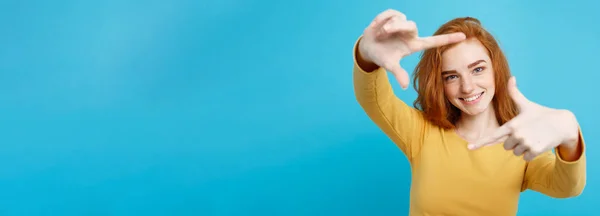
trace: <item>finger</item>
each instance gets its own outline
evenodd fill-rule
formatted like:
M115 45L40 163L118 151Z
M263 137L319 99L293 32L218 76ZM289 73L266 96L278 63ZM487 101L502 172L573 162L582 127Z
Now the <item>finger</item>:
M468 149L473 150L475 150L483 147L497 144L502 143L507 139L508 135L494 139L488 137L480 139L483 141L478 141L471 143L468 145Z
M406 15L396 10L390 9L387 10L377 15L373 21L373 25L381 27L384 23L384 21L385 21L393 17L396 17L400 19L401 20L406 20Z
M515 156L519 156L527 152L528 152L529 148L528 146L521 144L517 145L514 149L513 152Z
M520 140L516 139L515 136L510 136L504 141L504 145L503 145L505 150L511 150L518 146L520 144Z
M516 76L515 78L514 76L509 79L508 88L509 93L514 102L522 109L523 108L529 103L529 101L520 91L517 87L516 82Z
M423 50L437 47L455 43L460 42L466 39L466 35L461 32L457 32L459 33L452 33L440 35L425 37L421 38L418 40L417 49L419 50Z
M537 158L537 154L536 154L531 151L528 151L524 153L523 159L527 161L532 161L536 156Z
M379 36L385 36L395 34L402 34L409 35L413 37L417 37L417 27L415 22L413 21L401 21L394 19L386 23L381 29L379 33Z
M376 31L382 27L386 23L391 19L395 17L400 20L406 20L406 16L402 13L398 11L391 9L389 9L377 15L370 25L370 27L369 28Z
M482 147L485 146L496 144L502 142L506 140L512 132L509 122L508 122L495 131L491 136L485 137L470 144L468 146L469 149L474 150Z
M386 70L390 71L393 74L403 90L405 90L408 88L409 82L409 77L407 72L401 67L399 63L394 63L396 64L392 64L387 67Z

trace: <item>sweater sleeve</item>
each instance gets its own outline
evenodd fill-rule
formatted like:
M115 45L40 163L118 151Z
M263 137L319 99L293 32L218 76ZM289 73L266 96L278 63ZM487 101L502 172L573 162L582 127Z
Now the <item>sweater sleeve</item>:
M549 151L537 157L528 164L525 172L525 176L522 191L530 189L555 198L562 198L575 197L582 193L586 183L586 157L585 155L586 147L581 130L579 132L580 146L582 149L578 159L572 162L562 159L556 148L554 152Z
M426 125L426 121L420 111L410 106L396 96L393 90L387 75L387 71L381 67L373 71L365 71L357 64L357 47L360 37L355 44L353 52L354 58L353 78L355 95L356 99L367 115L400 149L406 156L411 163L413 158L420 151L420 147L422 142Z

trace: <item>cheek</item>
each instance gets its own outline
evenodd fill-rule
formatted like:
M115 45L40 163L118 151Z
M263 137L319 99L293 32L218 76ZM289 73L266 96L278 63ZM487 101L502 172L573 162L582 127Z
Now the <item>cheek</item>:
M488 74L482 81L483 87L484 85L488 92L487 96L490 98L490 99L494 97L496 89L495 88L495 80L492 72L489 76Z
M458 90L457 86L453 84L444 84L444 93L446 97L450 99L450 98L454 98L457 94Z
M487 87L488 86L490 88L495 88L495 83L494 72L493 70L489 72L492 72L485 75L487 76L484 77L484 81Z
M486 83L489 87L494 88L495 86L495 81L493 77L489 78L491 79L486 80Z

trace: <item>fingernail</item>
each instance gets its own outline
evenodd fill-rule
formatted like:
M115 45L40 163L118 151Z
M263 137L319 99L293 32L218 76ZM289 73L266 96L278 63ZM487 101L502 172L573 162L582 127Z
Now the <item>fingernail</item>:
M388 24L386 24L382 27L384 28L382 29L387 31L390 27L390 25Z
M468 147L468 149L473 150L475 147L475 145L471 144L469 144Z

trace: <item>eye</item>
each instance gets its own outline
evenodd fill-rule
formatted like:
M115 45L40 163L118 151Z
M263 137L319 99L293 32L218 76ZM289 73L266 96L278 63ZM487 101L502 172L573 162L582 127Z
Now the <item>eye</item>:
M473 70L476 74L477 73L482 72L484 69L484 67L478 67Z
M456 75L450 75L444 78L447 82L448 81L452 79L458 78L458 76Z

